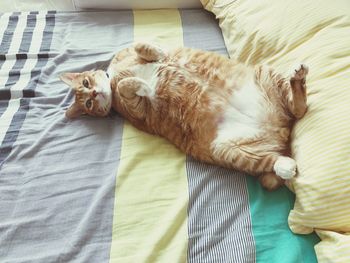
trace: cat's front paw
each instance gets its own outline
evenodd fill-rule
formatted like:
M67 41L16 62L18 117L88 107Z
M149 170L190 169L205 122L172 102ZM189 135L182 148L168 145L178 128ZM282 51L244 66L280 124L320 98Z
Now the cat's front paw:
M276 174L277 175L283 179L289 179L293 178L296 174L296 161L291 158L283 156L279 156L277 160L274 165L274 170Z
M297 80L301 80L305 79L309 71L309 70L308 66L304 64L300 64L299 66L295 67L295 68L292 73L291 76L292 79Z
M143 79L136 77L128 77L119 81L117 85L117 88L119 92L123 97L127 99L131 99L135 97L136 95L142 97L148 96L149 97L154 96L154 92Z

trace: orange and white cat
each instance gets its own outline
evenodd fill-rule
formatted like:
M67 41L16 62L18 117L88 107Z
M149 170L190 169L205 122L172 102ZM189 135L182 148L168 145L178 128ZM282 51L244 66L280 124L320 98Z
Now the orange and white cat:
M140 130L164 137L186 153L201 161L243 171L253 175L258 175L260 181L265 188L272 190L283 184L284 180L292 178L296 173L296 162L289 155L290 132L295 121L304 116L307 109L305 78L309 70L305 65L301 65L286 78L265 66L250 67L214 53L186 48L178 48L167 52L151 44L139 43L134 46L123 50L116 54L106 72L99 70L80 73L65 73L60 78L73 88L76 94L75 101L66 112L67 117L74 118L82 114L97 116L106 116L112 107Z

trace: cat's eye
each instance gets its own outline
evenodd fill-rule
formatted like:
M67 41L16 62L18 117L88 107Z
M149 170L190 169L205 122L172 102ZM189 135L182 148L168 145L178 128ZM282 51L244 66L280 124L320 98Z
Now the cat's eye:
M91 108L92 104L92 99L88 99L85 103L85 105L89 110Z
M109 77L109 75L106 71L106 75L108 79Z
M82 82L84 87L88 88L89 87L89 83L87 79L84 79L83 82Z

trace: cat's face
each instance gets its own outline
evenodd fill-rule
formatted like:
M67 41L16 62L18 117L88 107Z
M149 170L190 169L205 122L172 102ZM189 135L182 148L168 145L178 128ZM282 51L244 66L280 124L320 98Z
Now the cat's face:
M107 73L101 70L91 71L80 73L65 73L60 76L61 80L67 84L74 90L75 94L75 100L72 104L67 110L66 115L69 118L75 118L83 114L87 114L93 116L102 117L107 116L110 111L111 107L112 97L112 93L110 85L110 81L109 77Z

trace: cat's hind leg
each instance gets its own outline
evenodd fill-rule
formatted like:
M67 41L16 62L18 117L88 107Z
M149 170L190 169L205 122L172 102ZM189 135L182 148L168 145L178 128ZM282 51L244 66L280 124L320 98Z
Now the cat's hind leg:
M134 48L138 56L144 60L148 62L152 62L161 61L167 57L166 52L165 52L160 48L155 45L147 43L139 42L141 43L136 43L134 46Z
M305 114L307 110L307 106L306 85L306 77L309 71L308 67L304 64L300 64L296 69L294 69L291 76L289 80L290 88L290 92L288 100L288 106L291 113L298 119L302 118Z
M284 180L293 178L296 174L296 163L291 157L283 156L277 152L271 151L271 149L267 149L261 141L256 139L248 140L246 139L242 141L221 143L213 147L213 157L216 162L224 166L246 172L250 174L262 176L260 181L264 187L270 190L276 189L277 187L281 185Z

